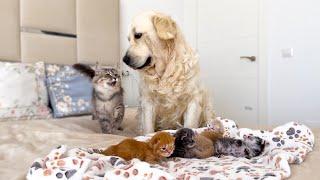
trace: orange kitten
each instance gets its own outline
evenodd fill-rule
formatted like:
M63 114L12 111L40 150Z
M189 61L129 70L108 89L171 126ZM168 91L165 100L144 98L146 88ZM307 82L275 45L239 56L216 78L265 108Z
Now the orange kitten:
M120 142L119 144L111 146L101 153L107 156L118 156L128 161L134 158L137 158L141 160L141 161L145 161L149 163L156 163L163 159L163 158L168 157L173 153L174 147L174 137L169 134L170 133L164 132L158 132L147 142L143 142L132 139L126 139Z

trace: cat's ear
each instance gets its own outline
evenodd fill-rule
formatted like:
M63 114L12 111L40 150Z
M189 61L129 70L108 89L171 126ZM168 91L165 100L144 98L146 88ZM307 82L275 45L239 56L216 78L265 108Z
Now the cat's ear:
M88 65L77 63L78 64L74 64L73 67L75 69L81 73L87 76L92 79L95 75L95 71Z
M176 138L179 137L178 133L176 133L172 136Z
M149 141L149 145L150 144L152 148L156 147L159 143L160 142L160 138L158 137L154 137Z
M154 138L153 140L152 138L151 144L153 145L157 145L159 143L160 139L161 138Z

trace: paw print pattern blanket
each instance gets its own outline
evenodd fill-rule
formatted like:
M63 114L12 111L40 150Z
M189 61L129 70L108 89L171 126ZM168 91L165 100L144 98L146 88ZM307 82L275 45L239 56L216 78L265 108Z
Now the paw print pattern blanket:
M269 143L262 155L251 159L239 158L225 156L220 158L212 157L205 159L195 159L173 158L156 165L152 165L137 159L126 161L118 157L104 156L98 153L101 150L80 148L70 149L63 145L52 150L46 157L37 159L33 163L27 173L27 179L32 180L40 179L43 180L50 179L72 180L81 179L86 180L135 179L139 180L146 179L155 179L159 180L172 179L255 179L284 179L290 177L290 163L299 164L303 162L308 152L312 151L314 144L314 136L310 129L304 125L293 122L277 127L271 131L259 130L253 130L245 128L238 129L234 121L226 119L220 119L224 126L225 130L225 136L237 138L241 138L245 135L253 135L261 137ZM136 137L136 139L144 141L149 139L154 134L149 135ZM207 128L194 129L199 133ZM174 134L175 131L167 131Z

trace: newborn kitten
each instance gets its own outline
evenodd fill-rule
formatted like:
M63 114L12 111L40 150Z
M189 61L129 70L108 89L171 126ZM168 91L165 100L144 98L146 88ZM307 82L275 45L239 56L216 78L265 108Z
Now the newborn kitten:
M158 162L164 158L169 157L172 153L174 149L174 137L169 134L170 133L164 132L158 132L147 142L143 142L132 139L126 139L119 143L119 144L111 146L107 149L102 152L101 154L103 154L107 156L118 156L128 161L134 158L137 158L141 160L141 161L145 161L153 164Z
M244 136L244 140L229 138L222 138L216 141L214 145L215 152L214 153L215 156L219 157L222 155L227 155L237 157L244 157L248 159L258 156L263 152L265 145L265 141L259 137L253 136Z
M191 129L187 128L183 128L178 130L174 136L175 136L175 149L171 157L195 158L204 159L202 158L207 158L213 156L214 152L214 148L213 143L218 139L222 137L223 133L221 132L209 131L205 131L198 135L196 135L194 131Z
M92 100L93 108L93 112L92 112L94 120L99 120L100 125L103 133L113 133L114 131L119 129L123 119L125 109L123 102L123 91L121 85L120 76L115 68L102 68L97 70L93 70L90 66L82 64L74 64L73 67L80 72L92 79L93 87L93 95Z

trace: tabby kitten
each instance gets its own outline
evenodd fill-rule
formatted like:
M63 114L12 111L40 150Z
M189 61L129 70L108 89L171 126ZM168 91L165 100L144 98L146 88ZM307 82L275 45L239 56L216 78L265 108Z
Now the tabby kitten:
M263 151L265 147L265 141L259 137L253 136L244 136L244 140L223 137L223 132L217 133L214 131L205 131L196 136L195 132L191 129L187 128L182 128L176 132L175 137L175 150L171 157L196 158L200 158L198 159L207 158L213 156L220 157L226 155L237 157L244 157L249 159L253 157L259 156Z
M174 137L169 134L170 133L164 132L158 132L147 142L143 142L132 139L126 139L120 142L119 144L111 146L105 150L101 153L107 156L118 156L128 161L134 158L140 159L141 161L145 161L152 164L157 163L163 159L170 156L173 152L174 148Z
M93 95L92 99L93 109L92 115L94 120L99 120L100 125L103 133L113 133L119 129L121 124L123 120L124 112L125 110L123 102L123 90L121 86L120 76L117 70L113 68L99 68L96 70L92 69L90 66L82 64L74 64L73 67L80 72L91 78L93 86Z
M214 156L220 157L221 156L227 155L237 157L244 157L248 159L258 156L262 153L265 147L265 141L259 137L253 136L244 136L243 140L231 138L222 138L216 141L214 145L215 153L214 151Z
M177 131L175 135L175 148L174 152L171 157L195 158L204 159L202 158L207 158L213 156L214 152L214 148L213 143L218 139L222 137L223 133L224 132L209 131L205 131L197 135L195 133L192 129L186 128L182 128Z

